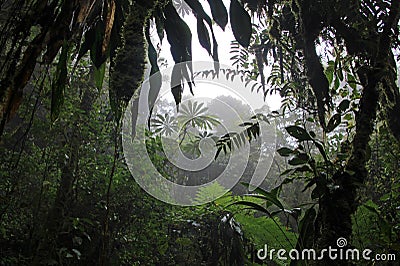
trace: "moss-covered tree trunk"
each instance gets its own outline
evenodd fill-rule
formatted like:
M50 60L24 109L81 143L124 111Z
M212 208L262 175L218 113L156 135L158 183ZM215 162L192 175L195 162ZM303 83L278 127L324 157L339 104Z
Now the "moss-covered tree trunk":
M351 154L343 171L338 172L332 177L333 183L332 189L328 190L320 199L319 206L319 213L316 220L315 235L315 246L318 251L330 246L337 248L337 238L344 237L351 244L352 226L351 216L355 213L358 206L357 197L357 189L364 184L368 175L366 165L369 159L368 154L369 142L373 132L380 101L389 105L382 107L381 111L388 114L388 122L395 136L399 134L395 130L398 124L393 122L390 114L399 107L398 98L399 90L396 84L396 70L395 59L391 50L393 41L397 37L392 34L399 23L400 7L399 1L393 1L382 32L378 34L373 31L367 38L354 35L349 28L341 27L340 16L333 23L338 35L344 38L348 52L354 56L361 55L365 57L355 61L358 65L358 75L362 88L362 96L360 100L359 110L356 114L356 129L352 144ZM325 260L313 263L319 265L352 265L352 260L331 260L325 256ZM375 44L366 48L365 42ZM344 249L353 247L349 244Z
M129 12L126 17L121 38L121 45L117 51L117 55L114 62L111 62L110 81L110 88L109 92L111 107L113 111L116 124L116 132L119 132L121 120L125 109L134 94L140 87L144 78L145 68L145 64L147 57L147 50L146 39L144 30L157 1L137 1L129 7ZM109 226L110 202L110 193L113 180L113 171L111 171L106 197L106 212L102 227L102 235L99 258L99 265L109 265L109 260L111 252L110 243L110 238L111 234ZM118 157L118 147L121 139L115 139L115 152L114 157Z

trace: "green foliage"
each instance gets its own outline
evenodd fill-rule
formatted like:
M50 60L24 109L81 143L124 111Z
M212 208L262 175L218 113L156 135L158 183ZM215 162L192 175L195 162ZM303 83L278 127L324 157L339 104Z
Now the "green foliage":
M360 206L359 206L352 219L353 223L353 244L361 250L368 248L372 250L377 254L379 253L398 252L400 249L398 242L398 236L395 229L386 218L386 216L380 210L379 206L374 203L371 200Z
M198 202L209 202L219 198L224 195L229 191L217 182L213 182L212 184L205 187L201 187L196 195L196 196L193 202L194 204L198 204ZM221 203L222 202L218 203L221 204Z
M236 221L240 224L244 233L244 237L248 239L254 246L257 250L263 248L266 243L269 248L282 249L289 250L293 249L297 240L297 233L292 232L290 228L286 227L280 222L278 218L274 218L270 219L265 217L257 217L247 214L238 213L235 216ZM282 265L286 265L291 261L281 261L275 257L274 262ZM284 227L284 233L280 230Z
M236 0L231 0L229 12L231 20L231 22L232 30L236 40L244 47L248 47L250 45L250 41L252 33L251 19L249 15L245 10L241 4Z
M57 67L56 74L56 80L52 86L51 119L53 122L57 119L60 113L64 99L64 94L65 88L67 81L67 74L68 72L67 67L69 51L69 45L66 41L64 43Z

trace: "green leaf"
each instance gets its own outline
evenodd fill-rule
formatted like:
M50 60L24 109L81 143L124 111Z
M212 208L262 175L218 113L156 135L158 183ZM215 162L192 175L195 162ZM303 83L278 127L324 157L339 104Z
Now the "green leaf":
M297 157L296 157L292 158L292 159L288 161L288 164L294 166L301 165L307 163L307 161Z
M344 77L343 74L342 69L340 69L337 71L337 75L340 81L343 81Z
M312 138L309 134L304 128L297 126L289 126L285 128L290 135L300 141L312 140Z
M64 100L64 94L66 83L68 70L67 69L68 58L69 52L69 44L65 40L61 52L59 59L56 71L56 76L55 81L52 85L51 109L51 121L54 122L58 117L60 113Z
M347 80L349 85L352 89L356 90L357 86L356 81L354 76L350 74L347 74Z
M338 112L345 112L350 106L350 101L347 99L343 99L345 100L342 100L338 107Z
M257 187L254 191L260 195L261 195L263 199L272 203L279 208L283 210L284 208L282 204L277 197L278 192L279 191L275 189L270 192L267 191L259 187ZM248 183L242 182L242 184L248 186L246 187L250 187L252 186ZM260 198L259 195L258 198Z
M192 39L192 35L189 27L183 20L176 11L171 2L164 8L165 18L165 28L167 35L167 39L171 46L171 53L173 58L176 63L187 61L191 61L192 56L191 43Z
M212 16L215 22L216 22L224 31L228 21L228 16L226 8L223 3L222 0L207 0L209 4L211 11Z
M344 117L345 120L349 121L353 120L353 115L351 113L347 113Z
M328 157L327 157L323 143L319 142L321 141L315 140L314 139L314 143L320 152L326 162L328 162Z
M250 45L250 41L252 32L252 28L251 19L249 15L242 5L240 4L238 0L231 0L230 8L229 12L232 30L234 36L240 45L246 48Z
M312 173L313 171L309 165L303 165L303 166L296 168L295 167L295 172L300 172L300 173L304 172L308 172Z
M279 155L283 157L287 157L291 155L292 153L293 155L293 150L289 148L284 147L277 150L277 151Z
M334 74L334 70L333 65L329 65L325 71L325 74L327 78L329 84L331 84L333 80Z
M164 37L164 30L165 28L163 15L161 14L160 10L158 10L154 13L157 13L153 16L155 17L156 26L158 37L159 35L160 42L162 42Z
M95 34L94 41L91 48L90 49L90 54L91 60L96 67L100 68L102 64L106 61L106 57L107 56L103 55L102 49L104 36L105 29L105 25L104 21L100 20L96 23L94 34Z
M158 59L157 52L151 41L150 35L150 31L149 26L146 26L146 29L145 34L148 45L148 56L151 67L150 75L152 75L157 72L159 71L157 60Z
M337 113L338 114L336 114L330 119L326 128L326 132L328 133L333 131L336 127L340 125L341 121L341 115Z
M212 24L212 20L204 10L201 4L198 0L184 0L193 11L198 18L206 20L206 22L209 24L210 28Z
M264 213L268 216L272 218L272 216L270 212L267 209L260 205L256 203L249 201L238 201L228 205L227 207L234 205L239 205L248 206L252 209Z
M335 91L337 91L339 89L340 85L340 80L337 78L335 78L334 85Z
M101 68L96 68L95 66L94 77L96 88L98 89L99 93L102 89L105 74L106 64L107 63L103 63L100 67Z
M84 36L85 36L84 42L81 44L77 58L77 62L87 53L92 46L94 42L96 37L95 28L90 28L92 29L87 30Z
M306 211L304 216L301 220L299 224L299 236L298 241L296 247L297 250L300 250L304 248L308 248L311 247L311 243L313 242L314 230L314 222L316 218L316 212L314 208L315 207L312 207Z

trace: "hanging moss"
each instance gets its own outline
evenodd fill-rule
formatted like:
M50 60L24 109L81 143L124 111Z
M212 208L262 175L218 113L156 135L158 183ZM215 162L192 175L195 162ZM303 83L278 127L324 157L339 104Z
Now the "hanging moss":
M129 13L126 18L121 38L121 47L118 48L116 57L111 70L110 85L110 95L111 105L117 122L121 118L122 112L136 91L142 83L145 70L146 51L147 47L144 31L147 22L156 4L156 1L139 1L130 6Z

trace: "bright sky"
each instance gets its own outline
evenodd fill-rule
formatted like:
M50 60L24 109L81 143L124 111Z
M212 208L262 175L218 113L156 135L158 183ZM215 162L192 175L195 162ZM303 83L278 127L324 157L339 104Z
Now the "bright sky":
M215 24L213 28L218 43L219 59L221 64L232 66L232 62L230 60L231 55L230 53L230 43L234 38L229 21L224 31ZM212 58L208 54L206 50L200 45L197 34L196 19L193 14L183 16L183 18L190 28L192 33L192 47L193 61L208 61L212 62ZM229 91L221 87L213 85L211 87L208 83L207 87L201 84L196 84L194 91L195 97L206 98L214 98L220 95L229 95L233 96ZM250 92L250 88L245 88L249 91L243 92L247 101L251 103L254 108L260 108L265 105L263 93ZM168 66L172 66L174 63L170 51L170 45L165 37L161 46L161 52L160 57L167 59ZM276 110L280 108L281 103L281 99L279 95L268 95L266 101L271 110ZM153 29L151 34L154 39L153 41L156 46L159 41L155 29ZM208 3L206 1L202 1L204 10L211 16L211 14ZM183 0L173 0L175 7L182 4ZM229 12L229 0L223 0L228 12ZM184 92L184 97L191 94L187 88ZM266 76L268 74L266 70L265 72Z

